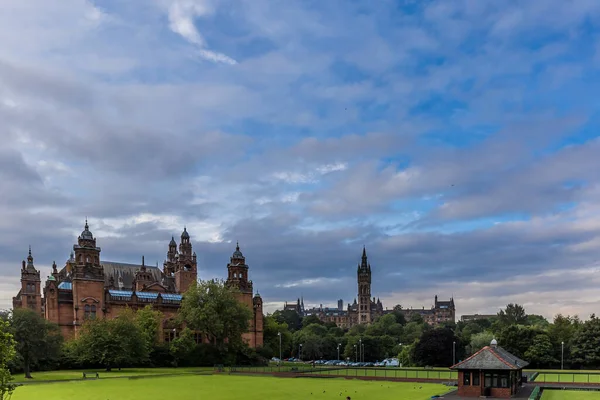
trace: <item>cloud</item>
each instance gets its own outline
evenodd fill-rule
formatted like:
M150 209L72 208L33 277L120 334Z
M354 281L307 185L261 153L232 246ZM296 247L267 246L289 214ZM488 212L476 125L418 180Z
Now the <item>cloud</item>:
M509 302L522 302L533 312L588 314L599 300L592 288L600 238L597 118L595 104L599 10L596 2L501 3L429 1L400 5L380 1L358 6L339 0L274 7L271 1L156 1L104 2L101 8L90 1L66 0L51 6L43 2L7 0L0 3L0 139L0 276L0 308L7 307L18 286L20 262L31 243L37 265L46 276L53 260L64 263L87 215L105 260L163 262L169 239L187 226L199 259L201 278L224 277L227 262L239 239L256 288L272 308L303 295L306 304L335 305L338 298L351 302L356 295L355 269L364 243L373 269L373 293L388 305L428 306L436 293L442 298L455 297L459 313L492 312Z
M206 49L207 43L202 35L195 26L194 19L198 17L203 17L211 15L215 10L208 0L178 0L171 3L168 10L169 28L174 32L178 34L191 43L199 47L197 54L202 58L213 62L217 62L235 65L237 62L233 59L223 54Z

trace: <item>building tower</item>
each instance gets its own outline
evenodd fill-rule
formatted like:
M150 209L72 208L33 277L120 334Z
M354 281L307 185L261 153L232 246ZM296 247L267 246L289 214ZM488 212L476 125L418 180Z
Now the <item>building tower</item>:
M175 259L174 266L175 284L177 292L182 293L186 292L191 285L197 280L197 262L196 253L193 252L189 234L184 226L184 230L181 235L181 241L179 247L179 253L174 255ZM169 250L168 257L173 254L172 241L169 246Z
M104 279L105 281L104 269L100 263L100 256L101 248L96 246L96 240L89 229L88 222L86 218L84 229L78 239L78 243L73 246L74 256L74 263L72 273L73 309L73 324L75 328L75 334L77 335L78 327L87 319L93 319L98 316L102 316L105 310L104 301Z
M358 265L357 275L358 287L358 324L368 324L372 322L371 309L371 268L368 262L365 247L363 249L361 264Z
M27 263L24 259L22 262L21 277L21 289L18 295L13 298L13 308L28 308L43 316L42 300L41 293L41 285L40 272L34 267L32 254L30 245L27 259Z
M239 292L236 295L238 301L246 306L251 310L253 315L249 322L248 331L242 335L243 339L251 348L262 347L263 343L263 304L262 299L258 293L253 297L253 282L247 278L249 269L244 256L241 251L238 242L227 266L228 272L228 277L226 281L226 286L234 288Z
M226 283L229 287L234 287L239 290L243 294L250 294L250 299L252 298L253 290L253 284L248 278L248 273L249 267L245 262L245 258L240 250L239 243L237 243L236 248L231 257L230 262L227 266L228 270L228 277Z

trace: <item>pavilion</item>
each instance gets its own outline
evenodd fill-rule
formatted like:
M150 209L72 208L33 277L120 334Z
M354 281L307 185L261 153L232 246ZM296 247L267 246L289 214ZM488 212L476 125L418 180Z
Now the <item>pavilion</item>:
M529 363L520 359L502 348L498 346L497 342L494 338L489 346L483 348L468 358L452 366L451 369L458 371L458 396L473 397L488 396L502 398L509 398L515 395L522 384L522 369Z

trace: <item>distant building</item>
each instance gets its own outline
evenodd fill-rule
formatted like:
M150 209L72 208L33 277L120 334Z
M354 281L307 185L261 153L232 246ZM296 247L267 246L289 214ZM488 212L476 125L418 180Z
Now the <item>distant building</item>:
M296 302L290 303L285 302L284 310L290 310L295 311L302 317L313 315L317 316L322 322L334 322L339 328L349 328L358 324L370 324L379 316L384 314L383 306L380 300L375 297L371 298L371 267L366 254L366 248L363 247L363 251L361 259L361 263L358 264L357 271L358 300L355 298L353 303L348 305L346 310L344 310L344 301L340 298L337 303L337 308L330 308L321 306L305 309L303 299L299 298Z
M464 322L468 322L478 320L488 319L496 317L498 315L492 314L491 315L485 314L473 314L471 315L462 315L461 317L461 321Z
M455 314L456 312L453 297L448 301L438 301L438 296L436 295L434 299L434 305L429 309L424 308L420 309L416 309L412 308L400 310L408 321L412 315L420 315L426 323L435 327L447 323L455 323Z
M297 312L300 317L314 315L324 322L334 322L338 327L346 329L359 324L370 324L377 318L394 310L385 310L380 300L371 296L371 267L364 246L362 256L357 268L357 298L344 309L344 301L340 298L337 303L337 308L324 307L322 306L305 309L303 298L299 298L294 302L284 303L284 310ZM447 322L455 323L455 306L452 298L448 301L439 301L436 294L434 306L430 309L407 309L401 310L408 320L412 314L420 314L426 322L434 327Z

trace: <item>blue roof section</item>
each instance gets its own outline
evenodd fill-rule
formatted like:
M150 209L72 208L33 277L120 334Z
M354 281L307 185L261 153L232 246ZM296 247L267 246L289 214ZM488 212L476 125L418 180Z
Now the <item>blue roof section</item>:
M143 299L157 300L159 295L165 300L170 301L182 301L182 295L178 294L167 293L151 292L135 292L135 294L138 298ZM131 299L134 292L130 291L118 290L109 290L109 293L112 297L116 297L127 300Z
M178 294L161 293L161 297L165 300L176 301L181 301L182 299L182 295Z
M73 283L64 281L65 282L61 282L58 286L59 289L68 290L72 290L72 284Z
M136 296L139 298L148 299L157 299L159 293L157 292L136 292Z

